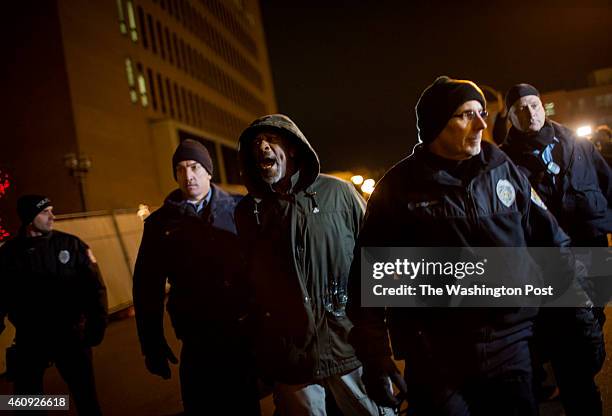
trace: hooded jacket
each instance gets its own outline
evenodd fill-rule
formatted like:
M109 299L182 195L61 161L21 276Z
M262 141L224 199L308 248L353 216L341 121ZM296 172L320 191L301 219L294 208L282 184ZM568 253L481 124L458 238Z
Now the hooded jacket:
M612 171L607 163L589 140L576 138L573 132L555 121L547 120L544 126L535 138L527 137L515 128L511 128L502 149L521 169L527 176L531 184L555 216L564 230L571 236L573 245L582 246L593 246L599 240L604 246L606 233L612 233ZM539 155L547 144L552 142L554 136L559 142L553 147L552 158L560 167L560 172L556 175L549 174Z
M178 339L205 336L210 342L211 349L223 348L237 332L238 319L243 315L246 302L246 290L243 284L243 262L240 254L233 215L236 204L234 198L213 184L211 188L212 194L210 201L203 211L196 215L182 198L181 191L177 189L166 198L162 207L151 214L145 221L144 232L135 267L133 283L133 295L138 333L144 355L158 351L166 342L163 329L163 317L166 279L170 285L167 308Z
M497 146L483 141L481 153L465 162L461 177L457 177L430 163L431 155L423 146L418 146L413 154L392 167L379 182L370 200L357 247L515 247L538 246L567 247L569 239L532 190L527 179ZM445 339L437 344L443 349L484 341L502 340L512 333L513 342L531 335L532 321L537 312L537 308L479 308L475 309L423 308L361 308L351 295L348 309L355 326L350 336L361 360L391 355L387 338L388 328L396 359L418 360L421 354L430 354L428 343L433 339ZM569 285L574 276L573 258L562 257L561 270L565 273L556 277ZM500 183L513 188L515 194L510 204L503 203L496 189ZM360 269L356 258L350 283L350 294L359 293Z
M243 179L249 193L239 204L236 211L236 220L239 236L247 257L249 279L253 289L253 315L256 337L256 351L261 371L269 378L289 384L305 383L354 369L360 365L346 339L351 325L345 313L347 299L346 286L355 243L364 211L364 202L350 183L319 173L319 159L303 134L287 116L273 115L258 119L244 131L239 140L239 158ZM300 164L299 170L292 178L292 188L288 194L279 194L261 180L252 151L252 142L257 133L267 129L278 130L297 145Z

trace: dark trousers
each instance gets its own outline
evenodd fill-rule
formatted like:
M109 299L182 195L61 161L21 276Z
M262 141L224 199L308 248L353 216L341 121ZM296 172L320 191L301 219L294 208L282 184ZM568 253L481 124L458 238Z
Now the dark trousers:
M210 340L192 338L183 340L179 371L183 404L186 415L235 415L260 416L259 399L255 375L252 364L238 346L211 346Z
M601 368L605 359L605 348L602 331L592 309L586 308L545 308L541 310L536 329L536 335L537 345L541 352L541 356L550 360L559 389L562 403L568 416L602 416L602 403L599 391L594 378Z
M21 395L39 395L44 394L43 384L44 372L50 365L54 364L68 387L72 401L79 415L97 416L102 414L100 408L96 391L91 348L76 342L53 346L43 351L40 345L32 346L17 343L14 379L14 394ZM41 415L40 410L33 414Z
M533 394L531 363L527 339L518 333L515 337L511 336L493 341L472 343L460 338L433 341L423 355L407 359L405 376L408 386L408 400L410 408L418 415L439 416L529 416L538 414L537 404Z

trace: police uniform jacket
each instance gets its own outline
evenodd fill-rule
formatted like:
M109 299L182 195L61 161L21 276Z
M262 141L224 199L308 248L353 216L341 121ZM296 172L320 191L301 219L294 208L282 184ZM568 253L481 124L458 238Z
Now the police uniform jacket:
M43 348L52 344L75 341L82 342L86 345L98 345L103 338L107 316L107 304L106 289L94 257L86 244L75 236L59 231L53 231L48 234L36 237L27 237L22 233L0 247L0 329L4 328L3 322L5 315L16 328L16 340L18 345L30 344Z
M144 231L135 267L133 282L133 296L138 333L144 355L155 353L166 343L163 327L164 301L166 294L166 281L169 285L167 308L177 337L184 340L193 337L206 338L210 347L217 350L227 348L231 339L237 335L238 320L246 307L246 290L241 283L243 279L243 263L238 245L233 215L236 203L233 197L215 185L211 185L212 196L208 204L200 213L196 213L183 198L179 189L173 191L165 200L163 206L151 214L145 221Z
M527 179L502 151L493 145L483 141L481 153L462 163L459 178L429 162L435 158L419 144L412 155L401 161L389 170L377 185L368 205L358 247L492 247L567 246L570 240L533 191ZM451 348L460 343L500 340L512 334L513 342L531 336L532 319L538 311L534 308L491 308L459 309L440 308L363 308L359 306L360 267L356 256L349 286L349 315L355 326L350 336L360 359L391 355L387 338L388 327L395 356L399 359L409 358L411 348L429 336L446 338L443 348ZM557 277L568 284L574 277L573 258L562 258L565 275Z
M573 245L582 246L606 246L606 233L612 233L612 171L600 153L589 140L577 138L570 130L558 123L548 120L536 138L526 137L514 127L510 129L506 142L502 148L527 176L535 189L555 216L564 230L571 236ZM542 161L541 153L546 145L552 142L554 136L558 141L552 149L552 157L559 169L559 173L552 173Z

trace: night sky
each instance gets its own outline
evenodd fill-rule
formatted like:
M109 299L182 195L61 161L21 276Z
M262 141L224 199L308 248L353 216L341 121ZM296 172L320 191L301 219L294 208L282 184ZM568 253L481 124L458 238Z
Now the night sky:
M292 117L319 153L323 171L337 170L384 169L410 152L416 140L414 107L421 91L439 75L468 79L491 86L503 92L516 82L530 82L543 92L558 89L571 89L587 86L587 75L591 70L612 66L612 8L609 4L586 7L520 7L489 5L480 8L473 2L459 2L462 6L413 6L412 2L366 1L313 1L262 0L261 4L279 111ZM509 1L502 4L510 5L520 3Z

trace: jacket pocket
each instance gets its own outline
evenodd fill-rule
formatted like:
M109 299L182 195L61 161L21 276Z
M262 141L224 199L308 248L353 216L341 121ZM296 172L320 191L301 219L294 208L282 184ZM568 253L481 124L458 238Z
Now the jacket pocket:
M565 206L573 206L574 210L581 218L588 219L592 219L601 218L605 216L607 209L608 202L602 193L600 189L596 188L590 184L585 184L575 183L572 181L570 188L567 193L564 203Z

